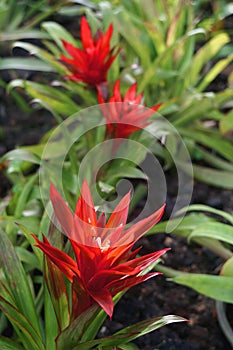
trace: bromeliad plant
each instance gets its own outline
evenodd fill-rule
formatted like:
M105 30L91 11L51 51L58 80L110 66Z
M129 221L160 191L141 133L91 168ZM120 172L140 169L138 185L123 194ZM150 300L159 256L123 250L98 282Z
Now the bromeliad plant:
M112 23L108 28L105 34L100 31L99 30L93 39L90 27L85 17L81 17L80 35L83 48L79 49L72 44L64 40L62 41L66 52L71 58L68 57L62 54L61 59L72 73L66 78L76 82L82 82L90 86L98 87L100 85L107 82L107 74L109 69L116 57L116 54L113 54L114 48L110 49L110 42L113 31Z
M101 3L95 8L97 12L86 11L90 24L82 17L80 39L76 39L61 26L53 22L47 22L42 25L50 40L44 42L46 50L25 42L15 43L38 57L43 63L38 69L56 73L55 87L29 81L14 80L9 87L24 87L28 94L52 112L59 123L66 117L82 108L98 103L107 124L103 133L92 133L74 145L65 161L65 167L62 179L69 204L78 192L76 178L79 165L88 150L90 138L92 147L112 137L129 138L140 141L140 129L153 127L148 120L158 108L180 131L194 158L201 154L202 158L216 167L215 171L194 165L195 177L216 185L232 188L232 157L233 151L231 141L222 139L217 129L207 127L206 119L219 119L220 131L225 135L232 131L230 113L223 117L223 109L233 96L229 89L215 95L203 92L219 72L231 62L232 56L222 58L205 76L202 72L206 63L216 55L230 39L225 33L212 33L207 43L195 52L195 46L204 30L195 26L193 8L177 0L171 8L162 5L167 2L150 0L152 14L142 2L122 1L121 6ZM164 231L166 224L153 227L162 215L163 208L131 227L125 229L130 197L126 195L106 222L105 215L97 216L87 183L84 183L74 216L55 188L51 186L51 199L55 216L68 239L61 234L53 223L49 224L40 199L37 169L32 169L31 164L41 165L41 157L49 135L46 135L41 144L14 151L3 157L2 162L14 184L13 196L1 206L0 257L0 307L3 312L0 321L0 331L4 330L7 324L6 316L13 326L13 341L0 336L0 347L7 349L59 350L106 349L114 348L127 349L137 348L129 342L134 339L165 324L183 320L174 316L167 316L139 323L104 339L95 339L106 316L112 317L114 306L126 289L156 275L151 269L166 250L159 251L143 257L137 257L139 250L132 250L134 243L147 232ZM210 222L204 217L202 227L198 216L185 219L175 231L208 247L227 260L222 271L223 276L195 275L174 271L162 266L158 267L179 283L184 284L212 297L232 302L232 251L218 242L232 243L232 229L227 225ZM128 162L115 161L109 169L105 167L104 182L99 181L99 186L107 197L113 193L117 179L124 176L142 178L141 171ZM171 156L168 160L163 147L155 147L167 167L171 166ZM148 111L145 106L142 89L145 93L145 101L151 105L158 101L164 101L163 105L158 104ZM53 145L56 152L51 156L56 160L60 139L56 139ZM174 144L172 156L177 156L179 145ZM143 153L135 156L141 161L146 157ZM101 16L104 30L100 31L99 17ZM208 148L213 148L219 155L212 154ZM113 18L114 24L109 24L109 17ZM15 229L15 220L21 229ZM171 16L174 9L176 13L175 17ZM26 176L28 169L33 172ZM121 50L117 49L120 40ZM165 142L169 141L168 133Z
M107 81L107 85L102 87L105 100L116 80L121 79L124 91L133 83L137 83L139 94L142 90L145 94L145 103L149 106L159 102L163 102L160 112L175 126L186 143L194 160L194 177L200 181L207 182L215 186L233 189L232 179L233 147L228 135L232 133L232 120L231 103L233 95L230 86L232 79L231 74L225 90L218 92L213 92L212 85L215 79L233 60L230 36L224 31L218 29L220 14L215 14L208 23L197 16L197 5L179 0L173 2L149 0L146 6L140 1L115 3L98 1L94 6L95 12L87 8L86 12L90 25L85 24L86 40L82 34L80 40L75 39L65 28L54 22L43 22L42 27L51 40L43 41L48 51L25 42L17 42L14 46L22 48L41 59L51 70L57 73L57 80L49 86L31 81L17 79L10 84L10 88L23 87L29 95L53 113L58 120L76 112L81 108L98 103L94 89L84 89L80 81L92 86L96 84L96 73L98 80ZM155 153L164 159L167 167L174 166L165 153ZM93 78L86 76L87 69L92 72ZM63 92L51 85L56 85L66 90ZM113 23L113 33L109 22L110 17ZM104 48L100 54L99 47L103 44ZM179 145L175 145L175 152L179 150ZM112 33L111 46L108 45ZM76 74L75 82L66 78L69 77L74 80ZM70 63L69 68L63 61ZM81 21L83 30L85 21ZM201 159L202 165L196 163ZM106 30L99 31L102 26ZM210 152L213 148L215 155ZM226 8L225 13L231 11ZM115 52L111 51L116 46ZM95 64L92 63L95 56ZM102 68L98 65L103 63Z
M31 234L27 228L21 227L27 239L31 243L35 254L33 258L35 267L43 270L44 280L38 275L39 292L34 289L31 273L32 265L29 271L22 264L7 235L1 230L0 248L1 252L0 259L2 270L0 281L0 308L13 326L14 341L0 336L0 347L6 349L49 350L69 350L106 349L116 348L123 349L132 349L131 341L166 324L185 320L173 315L156 318L138 323L105 338L95 339L107 315L112 319L114 304L122 295L122 291L157 275L157 272L149 272L157 261L168 249L164 249L141 257L136 257L140 249L132 250L134 243L158 222L163 213L164 206L148 217L125 229L130 199L130 192L121 200L107 221L103 213L98 219L88 184L84 182L74 215L70 211L67 205L54 186L51 186L51 199L55 216L68 239L65 245L63 237L52 222L47 237L43 235L43 241ZM33 254L28 252L29 256Z

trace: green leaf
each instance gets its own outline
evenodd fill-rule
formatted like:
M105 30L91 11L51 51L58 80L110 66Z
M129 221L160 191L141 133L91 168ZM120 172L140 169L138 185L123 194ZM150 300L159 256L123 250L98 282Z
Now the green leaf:
M40 158L38 159L41 160L41 157L43 153L45 145L43 143L47 142L45 140L45 139L47 136L47 134L45 134L42 139L41 144L32 145L26 146L21 146L20 149L23 150L27 151ZM51 131L52 133L52 130Z
M191 288L202 294L214 299L219 300L224 302L233 303L233 277L218 276L203 274L194 274L188 273L190 274L181 275L176 277L171 280L177 283Z
M218 135L214 134L215 133L209 134L205 133L194 130L191 131L190 129L179 128L179 132L184 136L190 137L192 139L199 143L217 151L217 152L228 160L232 162L233 162L233 144L222 138Z
M206 75L205 75L203 79L199 85L197 89L199 92L203 91L217 76L217 75L221 73L225 67L226 67L232 62L233 58L233 54L231 55L228 56L228 57L221 60L216 63L213 68L212 67Z
M3 298L0 295L0 308L3 312L13 324L16 331L24 344L25 348L29 350L45 350L44 347L43 343L41 338L27 317L16 308ZM26 301L24 305L27 305Z
M215 239L228 243L233 245L233 228L232 226L217 222L213 222L211 223L201 224L196 227L192 232L189 237L189 240L196 238L202 238L200 237Z
M207 167L197 165L193 165L193 173L195 178L200 181L207 183L216 187L218 187L228 189L233 189L233 172L221 170L212 169Z
M98 314L100 309L98 305L94 305L85 311L73 321L70 324L66 329L61 332L57 339L57 350L62 350L71 349L79 342L85 331L88 327L90 323Z
M187 77L189 81L189 85L194 86L198 82L199 78L199 74L204 65L209 61L215 57L215 56L224 45L229 42L230 38L229 37L226 33L221 33L216 35L211 39L202 47L198 50L192 61L192 64L189 70L190 74L188 77Z
M36 242L32 235L32 231L34 234L35 232L30 230L29 228L24 226L24 224L21 224L21 220L16 220L18 221L18 225L20 229L23 233L27 240L31 245L34 253L38 260L40 265L41 270L42 269L43 255L42 251L36 247L35 246Z
M135 167L129 166L130 167L120 169L118 168L114 168L114 172L112 168L112 174L109 174L109 177L111 177L111 179L122 178L136 178L141 179L148 180L148 178L146 174L145 174L139 169Z
M18 58L5 58L0 60L0 70L13 70L11 69L18 70L25 70L30 71L28 70L36 71L49 72L53 72L56 70L55 69L46 63L34 58L26 57L28 58L22 58L16 57Z
M132 48L136 54L140 59L144 67L149 67L150 63L150 57L148 53L148 40L146 41L142 41L142 37L144 29L143 24L144 23L138 23L138 25L134 25L131 15L125 11L120 11L114 15L114 21L115 27L126 41ZM133 41L132 38L136 38Z
M87 350L99 345L102 347L105 346L116 346L128 343L133 340L137 338L169 324L177 322L182 322L187 320L178 316L168 315L169 316L164 316L140 322L128 327L123 329L111 336L81 343L78 345L72 348L72 350Z
M45 338L46 350L56 350L56 339L58 335L59 331L56 315L55 314L53 305L47 288L44 282L44 296L43 300L44 304L44 308L45 328Z
M1 336L0 337L0 349L3 350L24 350L19 344L12 340L8 338Z
M231 257L231 258L227 260L224 264L221 269L221 273L220 271L221 276L230 277L232 277L233 279L233 257Z
M0 160L2 162L16 160L20 160L30 162L34 164L40 164L40 160L36 155L32 154L32 152L26 150L20 149L16 149L6 153Z
M48 38L48 36L47 34L40 31L40 30L33 29L27 30L29 29L22 29L18 28L17 30L9 32L1 32L0 36L0 40L1 42L10 41L14 41L24 39L44 39Z
M173 234L177 234L183 237L188 238L188 237L193 229L194 230L199 224L203 223L203 225L214 220L213 218L208 217L202 213L198 214L194 213L191 213L191 214L185 217L180 222L180 218L170 220L158 223L147 232L147 235L152 234L166 232L166 228L168 224L172 222L173 223L173 227L175 227L174 231L172 231ZM183 209L176 214L186 212L186 208Z
M39 269L40 267L38 261L38 260L34 254L30 252L26 249L20 246L19 246L15 248L17 254L21 262L25 263L25 264L29 265L30 269L31 270L35 269Z
M68 326L70 320L69 309L68 297L65 284L64 277L62 273L55 264L52 263L49 259L45 257L44 264L44 276L46 283L50 296L54 309L59 327L60 331L64 329Z
M64 51L64 46L63 48L62 40L64 40L72 44L77 47L77 43L76 41L70 33L63 27L59 24L55 22L43 22L42 24L42 28L46 30L59 47Z
M128 344L119 345L119 347L118 345L119 349L124 350L140 350L136 345L132 343L128 343Z
M194 95L193 97L189 96L192 100L191 102L187 103L187 107L183 108L179 108L179 110L172 116L171 120L175 127L179 127L184 126L196 119L201 120L199 119L207 118L213 121L213 117L217 108L221 108L223 105L225 103L233 98L233 93L232 89L226 89L220 92L216 93L210 93ZM187 129L179 129L180 133L183 134ZM192 128L191 135L195 132ZM210 132L210 130L207 131Z
M14 213L15 217L20 218L23 212L28 200L30 195L34 188L36 180L38 179L38 175L37 173L33 175L29 178L29 179L25 184L22 191L21 192L17 201L16 207Z
M90 322L88 326L84 332L81 339L81 342L83 342L95 339L103 323L107 316L107 314L101 309L94 319ZM115 306L121 298L125 293L125 291L119 293L113 298Z
M229 163L228 161L222 159L222 157L219 157L211 151L207 151L204 147L200 147L200 146L196 144L195 147L194 152L198 152L201 156L203 160L212 166L217 168L220 169L228 171L233 172L233 163Z
M158 68L161 68L161 65L164 64L165 60L169 60L172 56L177 43L182 44L180 43L185 43L190 37L201 34L204 34L205 32L203 29L199 28L190 31L177 41L166 49L166 50L157 57L155 59L144 72L141 82L139 83L138 92L142 92L155 76L155 72L156 72ZM145 51L144 47L143 50Z
M37 334L38 343L40 340L40 328L31 292L29 287L28 282L26 275L12 244L2 229L0 227L0 265L3 269L4 274L10 290L15 300L18 310L22 312L23 315L28 318L28 321L32 324L35 331Z
M233 215L230 214L224 211L210 207L206 205L198 204L194 204L196 205L191 205L187 207L183 208L176 213L178 215L179 215L187 211L202 211L212 213L220 216L228 221L233 225ZM205 217L207 218L206 215ZM198 224L200 223L199 221Z
M222 135L226 136L230 135L229 136L233 135L233 111L231 110L230 112L223 116L223 117L220 121L219 127L220 125L220 131Z
M58 62L57 58L52 55L48 52L36 46L29 43L23 42L15 42L13 46L14 47L19 47L29 52L31 54L29 55L34 55L36 56L48 64L49 66L54 68L55 70L56 71L63 75L69 74L69 72L67 68L62 64Z
M79 110L79 106L75 104L69 96L63 92L57 89L50 86L46 86L42 84L35 83L31 81L25 81L18 79L12 81L9 85L9 89L17 87L21 87L25 89L29 95L48 109L57 112L66 116L71 115L75 113Z

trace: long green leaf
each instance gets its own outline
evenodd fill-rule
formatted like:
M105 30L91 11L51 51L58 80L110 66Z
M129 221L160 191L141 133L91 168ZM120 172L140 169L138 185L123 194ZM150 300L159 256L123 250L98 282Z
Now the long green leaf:
M180 44L184 42L191 37L197 35L204 34L205 32L203 29L199 28L189 32L184 36L178 40L173 44L165 51L153 61L145 72L144 71L143 77L139 85L138 89L140 92L143 91L150 82L154 77L157 70L161 65L164 61L164 60L169 58L172 56L174 49L178 43L179 44Z
M233 97L233 93L232 89L226 89L222 91L217 93L198 94L197 96L192 97L192 102L189 102L185 108L181 108L172 116L171 120L175 127L182 127L194 121L192 120L206 118L213 119L214 114L217 108L221 108L224 103L231 100ZM179 129L180 133L183 134L184 129ZM193 130L190 132L193 133Z
M101 345L101 347L106 346L116 346L124 344L129 342L139 337L156 330L166 325L177 322L182 322L187 320L178 316L168 315L169 316L164 316L140 322L126 328L125 328L111 336L104 338L97 339L92 341L87 341L76 346L71 350L87 350L91 349L95 346Z
M221 273L220 273L222 276L231 277L233 278L233 257L231 257L231 258L227 260L224 264L221 269Z
M34 188L36 180L38 179L38 174L36 173L30 177L28 181L25 185L18 199L16 206L14 215L19 218L20 218L30 195Z
M202 132L191 130L189 129L179 128L179 132L184 136L190 137L192 139L201 144L209 147L210 148L215 150L229 161L233 162L233 144L226 140L221 138L220 137L219 135L211 134L209 134Z
M60 48L60 49L64 49L62 42L62 40L64 40L74 45L75 46L77 46L77 42L76 41L70 33L63 27L59 24L55 22L43 22L42 24L42 28L45 29Z
M205 215L201 213L191 213L191 214L183 218L181 222L180 223L180 218L176 219L175 217L174 219L158 223L147 232L147 235L152 234L166 232L166 228L168 224L168 223L172 221L173 225L173 227L175 227L174 231L171 233L177 234L183 237L188 238L188 237L193 229L194 230L199 224L203 223L203 225L212 221L216 221L214 219ZM181 213L186 212L186 207L183 211L178 211Z
M232 62L233 58L233 54L232 54L216 63L213 68L210 69L210 70L205 76L199 85L197 89L197 90L201 92L202 91L217 77L217 75L221 73L225 67L226 67Z
M0 337L0 349L3 350L24 350L19 344L12 340L8 338L1 336Z
M233 245L233 228L232 226L217 222L213 222L211 223L201 224L196 227L192 232L189 237L189 241L195 238L202 238L200 237L215 239L228 243Z
M198 82L199 78L199 74L201 70L206 63L207 62L215 57L215 56L224 45L229 42L230 38L229 37L226 33L221 33L216 35L210 40L204 46L198 50L192 62L192 64L189 70L190 74L187 78L189 79L189 83L192 87L193 86Z
M231 110L231 111L223 116L220 121L220 130L222 135L231 136L233 133L233 110Z
M107 314L101 309L95 318L94 318L85 331L81 339L81 342L85 342L86 341L95 339L95 338L103 323L107 316ZM113 298L114 301L115 306L121 298L125 292L126 291L124 291L119 293Z
M10 291L14 297L17 307L33 326L37 335L38 339L40 339L40 328L31 292L29 287L27 278L21 263L16 253L12 244L2 229L0 227L0 267L2 267L5 277L10 289Z
M45 338L46 350L56 350L56 337L58 336L59 330L56 316L54 310L50 295L44 282L44 308L45 328Z
M203 274L189 274L181 275L174 278L171 280L177 283L191 288L195 290L200 293L217 300L219 300L230 303L233 303L233 277L218 276Z
M200 181L207 183L216 187L218 187L228 189L233 189L233 172L215 169L197 165L193 165L193 173L195 178Z
M30 322L28 318L24 315L17 309L6 300L4 298L0 297L0 308L3 312L13 324L15 329L25 346L27 350L45 350L44 347L42 340L38 335L38 334L35 329Z
M46 284L50 297L56 316L58 325L60 330L61 331L67 327L69 323L70 319L69 307L68 296L64 278L63 273L59 270L57 266L50 261L45 255L44 258L44 277ZM61 234L53 223L52 221L49 228L48 237L52 245L60 249L62 245L62 239Z
M20 149L16 149L6 153L0 160L2 162L16 160L21 160L33 163L34 164L40 164L40 160L36 155L32 154L32 152L25 150Z
M14 47L19 47L27 51L32 55L34 55L36 56L45 62L50 66L54 68L55 70L61 74L65 75L69 73L69 72L65 66L58 62L57 58L52 55L48 52L36 46L29 43L23 42L15 42L14 45Z
M48 36L47 34L35 29L29 29L31 30L25 29L17 29L17 30L9 32L1 32L0 35L0 41L4 42L7 41L12 41L24 39L44 39L48 38Z
M18 79L12 81L9 85L9 90L16 87L21 87L25 89L30 96L34 98L38 102L39 102L48 109L63 114L67 116L71 115L75 113L79 110L79 106L75 104L71 98L66 94L50 86L47 86L30 81L25 81Z
M182 208L178 213L177 211L177 215L179 215L187 211L202 211L212 213L220 216L228 221L233 225L233 215L230 214L224 211L210 207L206 205L198 204L194 204L196 205L191 205L188 207ZM198 223L200 224L199 220ZM207 218L206 215L205 217Z
M0 70L7 70L11 69L18 70L25 70L30 71L28 70L36 71L49 72L53 72L56 70L55 69L46 63L38 59L29 57L25 58L20 58L16 57L18 58L5 58L0 60Z
M96 317L99 312L99 307L98 305L94 305L86 311L85 311L73 321L70 324L65 330L61 332L61 333L57 339L57 350L62 350L71 349L79 342L90 323Z

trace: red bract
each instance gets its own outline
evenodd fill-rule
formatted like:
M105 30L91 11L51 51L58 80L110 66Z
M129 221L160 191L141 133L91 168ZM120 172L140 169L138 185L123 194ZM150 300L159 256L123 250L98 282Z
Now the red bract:
M88 85L96 86L106 81L107 77L107 73L117 54L113 54L114 48L112 50L110 47L110 41L112 36L113 30L112 24L110 25L105 34L99 31L98 31L95 37L96 38L92 38L91 30L87 21L85 17L82 17L81 22L81 38L83 49L78 48L70 43L63 41L64 47L71 58L61 55L62 61L66 63L69 69L73 74L66 77L74 81L80 81L85 83Z
M142 128L143 128L149 124L148 120L153 113L158 110L161 104L157 104L157 105L147 109L143 103L143 93L136 95L137 85L136 83L131 86L126 93L124 97L121 96L120 89L120 82L118 79L114 85L113 94L106 102L102 93L101 88L98 88L98 104L106 104L100 107L102 112L107 123L107 134L112 136L114 138L126 138L132 133Z
M75 260L60 250L50 245L49 241L44 236L44 242L39 241L36 237L37 245L46 255L66 276L73 284L73 317L75 317L94 303L98 303L111 318L114 306L112 297L119 292L159 274L155 272L144 274L139 273L155 262L167 249L161 250L141 257L135 258L139 250L130 251L136 241L141 237L154 225L158 222L162 215L164 210L164 206L148 217L138 222L127 229L125 228L130 200L130 192L122 199L113 212L106 223L104 213L98 219L89 188L86 182L84 182L74 216L73 216L65 202L53 185L51 188L51 199L53 206L55 215L69 239L75 254Z

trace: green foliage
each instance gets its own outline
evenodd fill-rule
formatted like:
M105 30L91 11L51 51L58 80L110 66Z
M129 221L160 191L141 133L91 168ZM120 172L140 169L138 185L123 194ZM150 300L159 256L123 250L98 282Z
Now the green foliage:
M186 238L189 243L192 240L199 244L208 248L218 256L224 259L224 263L219 276L215 275L212 270L212 274L198 274L188 273L171 269L164 266L156 267L156 269L162 271L169 277L171 277L173 282L192 288L198 292L218 300L230 303L233 303L233 297L232 293L233 287L233 277L232 273L233 255L231 248L233 244L233 216L223 211L202 205L192 205L188 208L184 208L180 213L188 209L188 211L197 211L215 214L226 220L229 224L219 222L212 217L209 217L201 213L192 213L184 218L180 223L177 219L172 219L174 227L173 234ZM164 222L155 226L149 233L163 232L166 229L168 222Z

